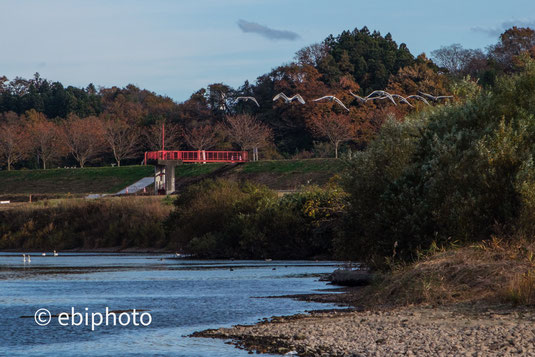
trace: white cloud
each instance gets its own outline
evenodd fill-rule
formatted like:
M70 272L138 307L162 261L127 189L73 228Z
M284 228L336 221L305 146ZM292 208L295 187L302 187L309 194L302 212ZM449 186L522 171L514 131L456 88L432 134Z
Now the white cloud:
M512 20L510 21L503 21L500 25L487 27L481 26L476 26L471 28L471 31L483 33L491 37L497 37L508 29L514 26L519 27L529 27L535 29L535 20Z
M272 40L291 40L291 41L299 39L301 37L296 33L291 31L285 30L279 30L273 29L268 27L254 22L250 22L240 19L237 23L241 30L246 33L255 33Z

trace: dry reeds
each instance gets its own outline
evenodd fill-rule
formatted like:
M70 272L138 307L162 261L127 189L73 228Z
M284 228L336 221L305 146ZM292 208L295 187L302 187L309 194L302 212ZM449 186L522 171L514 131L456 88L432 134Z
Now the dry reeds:
M81 248L88 249L114 247L139 247L143 248L156 247L163 247L166 243L163 222L170 213L172 206L163 202L162 197L114 197L95 200L73 199L63 199L40 201L36 203L24 205L8 210L0 211L0 249L68 249Z
M423 258L419 262L398 268L392 272L380 274L373 285L359 292L359 298L364 305L396 305L425 304L436 305L482 301L494 303L512 302L516 304L531 305L535 303L535 290L534 247L530 241L523 239L502 239L494 238L475 245L441 251Z

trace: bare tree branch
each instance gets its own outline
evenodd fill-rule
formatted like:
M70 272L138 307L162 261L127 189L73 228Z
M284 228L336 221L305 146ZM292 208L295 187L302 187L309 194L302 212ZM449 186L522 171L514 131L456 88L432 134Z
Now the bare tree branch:
M104 139L108 147L112 152L116 161L118 166L121 166L121 160L135 157L139 150L139 131L134 127L128 125L125 121L117 120L105 120L102 122Z
M72 113L63 123L62 128L62 136L65 144L66 144L74 158L78 161L79 165L83 168L87 162L96 156L102 151L103 139L101 121L96 117L92 116L82 119Z
M335 157L338 158L338 149L340 144L346 141L353 139L355 137L352 133L352 127L349 115L339 114L330 114L326 116L316 116L309 121L309 125L313 133L320 138L327 138L333 146L335 150Z
M251 115L243 114L232 116L226 116L227 126L227 132L232 141L238 145L243 150L253 149L253 160L258 160L258 149L266 146L271 141L272 135L271 129Z

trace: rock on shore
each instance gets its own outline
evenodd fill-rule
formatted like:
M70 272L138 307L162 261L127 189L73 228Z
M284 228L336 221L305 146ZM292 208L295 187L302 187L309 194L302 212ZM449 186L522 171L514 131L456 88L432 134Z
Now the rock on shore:
M332 282L332 284L344 286L364 286L370 284L372 279L372 276L369 271L365 270L356 270L336 269L327 279Z
M527 310L523 312L502 310L477 312L460 310L459 308L403 308L391 311L333 312L326 313L318 312L309 315L298 315L294 317L274 317L270 322L264 322L251 326L238 326L198 332L192 336L228 339L238 346L253 351L283 354L293 354L297 353L301 356L438 356L490 356L535 355L535 312Z

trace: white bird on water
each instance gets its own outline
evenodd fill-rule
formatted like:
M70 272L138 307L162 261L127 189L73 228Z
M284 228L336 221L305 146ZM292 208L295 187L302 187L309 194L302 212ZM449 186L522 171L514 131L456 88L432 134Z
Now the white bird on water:
M46 256L46 253L42 253L42 256Z
M55 249L54 251L54 256L58 257L57 256L59 255Z
M31 258L29 254L28 254L27 258L27 262L30 263L31 263Z
M260 107L259 103L257 101L254 97L250 96L241 96L236 98L236 102L238 102L242 100L245 101L249 101L249 100L254 102L257 106L258 107Z
M325 99L336 102L337 103L345 109L345 110L350 111L339 99L334 96L331 95L327 95L317 99L312 100L315 102L320 101Z
M27 255L23 254L23 262L26 263L26 256Z

